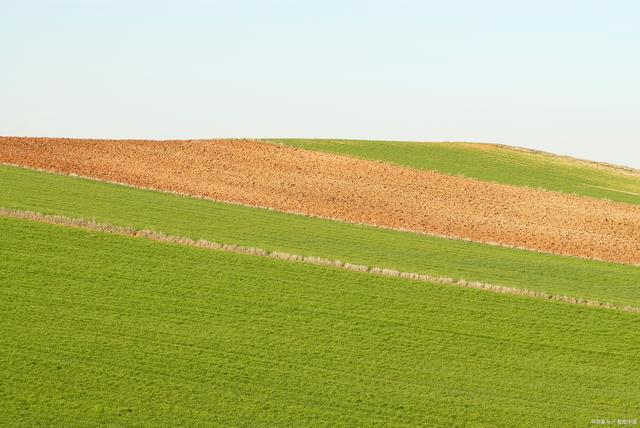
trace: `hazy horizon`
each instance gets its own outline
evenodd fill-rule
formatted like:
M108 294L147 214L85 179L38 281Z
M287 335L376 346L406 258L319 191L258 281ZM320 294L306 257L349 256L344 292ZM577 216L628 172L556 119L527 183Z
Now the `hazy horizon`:
M0 36L4 65L0 70L0 135L92 138L173 139L242 138L313 138L409 141L467 141L524 147L585 159L640 168L640 58L637 54L640 43L640 3L581 1L521 3L510 2L354 1L297 2L291 1L165 1L29 0L5 2L1 19Z

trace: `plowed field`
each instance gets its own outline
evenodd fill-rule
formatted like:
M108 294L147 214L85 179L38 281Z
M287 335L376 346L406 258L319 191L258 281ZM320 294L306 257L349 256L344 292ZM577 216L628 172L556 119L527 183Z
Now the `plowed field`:
M399 228L484 242L492 242L563 254L621 262L640 263L640 207L629 205L485 182L357 159L250 141L111 141L0 137L0 161L65 173L71 173L147 187L180 192L216 199L387 227Z

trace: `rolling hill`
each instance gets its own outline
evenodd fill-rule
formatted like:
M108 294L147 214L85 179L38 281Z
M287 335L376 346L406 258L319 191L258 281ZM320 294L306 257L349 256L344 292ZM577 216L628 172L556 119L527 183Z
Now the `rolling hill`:
M502 214L491 211L520 190L537 195L551 219L565 213L553 199L598 208L618 240L640 255L634 194L640 183L634 172L500 147L296 140L284 142L303 147L272 151L273 142L164 142L51 140L0 138L0 240L1 345L2 349L0 404L4 419L27 425L416 425L567 426L586 425L599 418L634 419L640 411L640 392L635 378L640 365L640 267L619 258L600 262L597 245L569 257L556 250L536 251L533 220L507 203ZM405 207L414 193L379 186L408 178L433 179L418 195L447 199L447 175L463 175L491 188L493 196L475 201L494 231L505 231L517 223L524 249L475 237L428 234L344 218L339 193L314 193L313 186L348 183L335 179L347 164L361 186L372 186L385 198L371 201L372 207ZM558 240L568 242L593 227L540 219ZM337 215L321 215L303 203L285 211L276 202L303 201L323 196L322 209ZM280 175L258 174L247 161L260 158L278 169ZM481 152L488 152L484 169L473 170ZM367 168L393 175L393 179L366 174ZM434 215L457 217L443 211L448 203L433 209ZM316 149L335 152L317 159L313 154ZM360 160L353 157L375 160L382 170ZM433 168L447 174L422 176ZM553 178L549 168L555 161L558 174Z

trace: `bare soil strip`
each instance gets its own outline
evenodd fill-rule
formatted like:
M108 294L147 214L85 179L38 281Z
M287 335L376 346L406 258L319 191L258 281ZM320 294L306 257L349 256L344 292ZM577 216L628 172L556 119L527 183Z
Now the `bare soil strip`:
M554 295L543 292L504 286L480 282L474 282L461 279L401 271L393 269L374 267L311 256L305 256L282 252L264 250L260 248L239 246L232 244L226 244L205 240L194 240L190 238L167 235L163 233L145 229L137 229L130 227L125 227L78 218L55 215L50 215L29 211L17 210L0 207L0 217L22 219L60 226L79 228L85 230L138 238L193 247L276 259L307 264L331 267L350 271L417 281L477 289L503 294L523 296L578 305L603 308L635 313L640 313L640 307L617 304L562 295Z
M554 253L624 263L640 264L640 207L552 192L486 182L358 159L247 140L155 141L121 140L90 140L2 137L0 141L0 162L123 183L207 198L378 226Z

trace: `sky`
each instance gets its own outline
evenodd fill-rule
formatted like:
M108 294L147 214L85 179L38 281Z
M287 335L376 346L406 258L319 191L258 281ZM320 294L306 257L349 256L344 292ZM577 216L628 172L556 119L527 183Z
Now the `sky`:
M173 139L232 137L278 137L487 142L520 146L640 168L640 2L633 0L440 1L273 0L181 1L109 0L0 0L0 135Z

